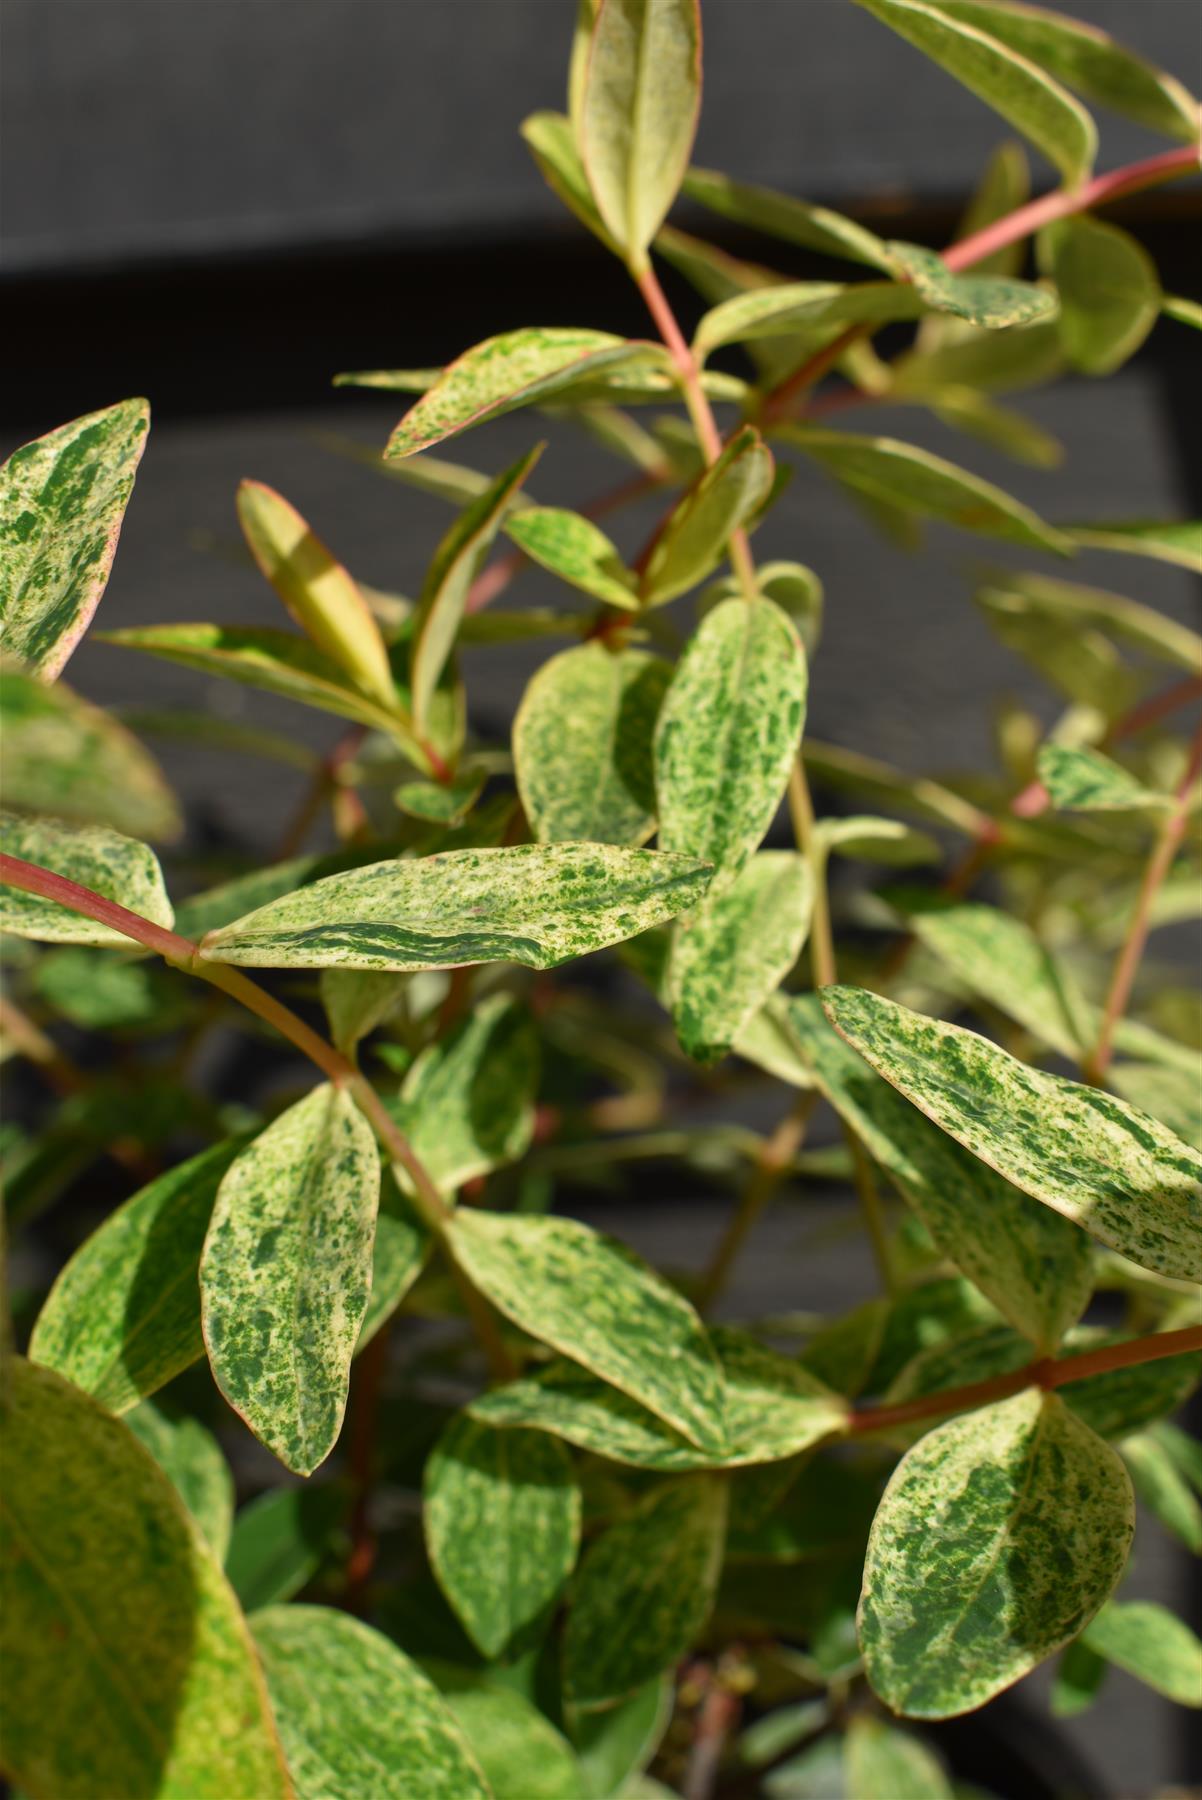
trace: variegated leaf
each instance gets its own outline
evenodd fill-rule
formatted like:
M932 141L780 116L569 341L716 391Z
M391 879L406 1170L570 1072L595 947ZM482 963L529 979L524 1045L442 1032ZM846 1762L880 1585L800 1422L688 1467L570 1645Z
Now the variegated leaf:
M653 732L672 669L661 659L635 649L614 650L596 641L565 651L545 663L529 683L513 726L513 752L518 789L532 831L541 843L583 841L639 845L655 830L655 796L652 757Z
M75 420L18 449L0 468L0 641L6 654L16 657L43 681L51 681L60 673L89 624L107 584L123 520L149 427L149 405L135 398Z
M772 455L752 426L738 432L669 516L657 538L642 578L641 593L645 605L660 605L688 590L712 571L732 533L743 527L761 509L773 489L774 465Z
M790 852L760 852L753 856L730 887L677 921L667 975L667 994L680 1044L691 1057L703 1063L720 1060L793 967L808 934L813 896L811 869L805 857Z
M1033 283L983 275L959 275L951 273L938 253L917 245L894 241L888 248L926 305L938 312L945 312L979 327L995 330L1029 325L1056 312L1056 296Z
M1054 806L1060 810L1083 811L1122 811L1167 808L1173 803L1170 796L1153 792L1112 758L1092 749L1071 747L1051 742L1042 745L1037 758L1038 774Z
M223 1395L261 1439L291 1470L307 1475L323 1461L338 1437L346 1402L350 1365L367 1305L380 1178L379 1159L372 1130L347 1093L323 1084L276 1119L231 1165L219 1188L199 1270L203 1327L211 1368Z
M472 1282L508 1319L637 1401L700 1447L725 1449L719 1364L699 1319L690 1304L626 1247L572 1219L460 1210L446 1228L455 1258Z
M614 607L629 611L638 610L637 579L626 567L611 540L587 517L563 508L528 507L511 517L505 527L507 535L534 561L574 587Z
M709 866L691 856L587 844L559 844L455 851L422 859L379 863L326 878L257 910L205 938L201 953L208 960L264 967L350 967L404 971L508 960L543 969L639 934L697 903L709 883Z
M41 866L126 908L168 929L175 919L157 858L147 846L103 827L69 826L54 820L0 812L0 852ZM133 941L123 933L39 895L0 885L0 930L45 942L97 945L130 949Z
M423 1479L423 1531L432 1566L443 1591L474 1643L492 1661L521 1639L554 1604L576 1560L581 1531L581 1497L567 1452L552 1438L538 1431L495 1429L464 1414L456 1414L426 1461Z
M945 1131L1000 1174L1140 1266L1188 1281L1202 1279L1202 1156L1153 1119L1107 1093L1028 1067L972 1031L923 1017L863 989L835 988L824 991L823 1004L839 1031L869 1063Z
M939 1425L901 1460L885 1491L869 1537L858 1630L869 1681L886 1704L906 1717L944 1718L972 1710L1009 1686L1075 1636L1109 1597L1124 1570L1134 1525L1131 1485L1119 1457L1053 1395L1031 1390Z
M807 657L813 657L820 638L824 606L824 591L822 581L811 568L797 562L773 561L758 564L755 573L757 593L783 610L796 626ZM745 597L740 579L731 574L719 578L706 589L699 602L700 617L727 599Z
M792 623L769 601L728 600L705 616L685 651L661 709L655 740L656 781L660 819L659 842L665 850L692 853L715 865L715 892L730 886L766 834L782 798L804 724L807 678L804 654Z

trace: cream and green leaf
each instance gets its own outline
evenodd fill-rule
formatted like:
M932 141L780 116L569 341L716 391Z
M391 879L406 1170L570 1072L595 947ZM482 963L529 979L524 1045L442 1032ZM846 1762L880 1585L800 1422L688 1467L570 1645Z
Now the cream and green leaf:
M659 606L691 588L711 573L731 536L751 521L768 499L773 489L774 463L771 453L754 427L748 426L736 433L664 522L644 571L640 591L644 605Z
M170 929L174 916L157 857L146 845L102 826L70 826L54 820L0 812L0 852L50 871L159 925ZM0 884L0 930L44 942L93 945L129 950L133 941L122 932L39 895Z
M1152 791L1121 765L1099 751L1049 742L1041 747L1037 759L1038 774L1054 806L1061 810L1093 812L1134 811L1162 809L1172 805L1171 796Z

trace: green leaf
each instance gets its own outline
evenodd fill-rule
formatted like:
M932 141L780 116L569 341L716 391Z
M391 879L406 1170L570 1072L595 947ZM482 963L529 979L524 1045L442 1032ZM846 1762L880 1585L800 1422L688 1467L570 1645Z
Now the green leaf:
M394 1169L383 1170L373 1252L371 1289L355 1353L363 1350L384 1323L397 1309L423 1270L432 1246L432 1235L399 1185Z
M1023 608L1036 615L1042 615L1069 628L1078 642L1091 626L1154 657L1195 674L1202 660L1202 635L1144 605L1104 591L1043 576L998 571L976 596L980 604L994 602Z
M835 790L851 792L876 805L892 808L936 824L945 825L967 836L976 837L991 824L990 817L948 787L924 777L911 777L879 760L830 744L807 739L803 752L807 770Z
M1197 330L1202 330L1202 303L1181 296L1164 296L1162 300L1162 312L1177 322Z
M329 1022L331 1036L337 1048L347 1054L400 1006L405 998L406 985L402 976L372 971L330 969L322 970L319 983L321 999Z
M579 147L588 183L604 224L636 273L648 267L646 251L679 189L696 131L701 89L701 26L698 0L601 0L596 13L576 124Z
M294 1605L268 1608L254 1616L252 1628L298 1800L328 1800L332 1796L371 1796L377 1800L493 1800L456 1721L432 1684L384 1635L344 1612L323 1607Z
M824 589L820 578L805 565L795 562L775 561L758 564L755 572L757 593L763 598L771 601L787 614L796 627L807 657L812 657L818 647L824 606ZM720 578L707 588L699 603L699 615L703 616L727 599L745 597L741 581L733 574Z
M907 282L871 282L849 285L826 282L800 282L756 289L724 300L703 316L694 335L694 352L700 359L728 343L755 341L859 323L877 324L918 318L928 310L928 303L917 287Z
M1143 343L1160 315L1162 295L1155 265L1138 241L1117 226L1079 214L1047 228L1041 240L1041 261L1059 292L1061 339L1070 365L1081 373L1104 376L1117 370Z
M452 1682L438 1675L446 1703L479 1762L493 1800L582 1800L581 1775L570 1747L560 1732L519 1692L464 1676Z
M647 342L629 341L609 333L575 328L524 328L495 336L469 349L439 373L438 378L395 429L384 452L387 458L405 457L428 448L461 431L515 409L559 395L582 378L624 372L634 362L668 368L667 353Z
M605 1532L586 1553L577 1577L564 1640L564 1680L570 1700L581 1710L603 1707L632 1694L651 1678L680 1659L700 1633L711 1610L721 1564L726 1527L727 1487L719 1476L695 1475L655 1488Z
M939 1758L914 1736L864 1712L854 1715L847 1733L846 1746L847 1791L858 1800L952 1800L953 1791Z
M541 444L502 473L490 487L459 516L439 545L424 582L411 640L410 676L414 722L420 732L427 731L432 700L463 620L469 589L489 553L508 507L541 455Z
M1113 759L1095 750L1049 742L1040 747L1037 758L1037 773L1056 809L1076 811L1126 811L1150 808L1161 809L1172 805L1171 797L1152 791Z
M945 312L983 328L994 330L1029 325L1056 312L1056 296L1030 282L978 274L958 275L950 272L939 253L918 245L895 241L888 248L924 303L939 312Z
M892 274L895 268L887 246L878 236L845 216L762 187L736 182L720 172L693 167L688 170L683 182L684 196L740 224L822 253L867 264Z
M940 10L999 39L1095 104L1102 105L1151 129L1188 143L1197 140L1198 130L1198 104L1177 80L1133 53L1093 25L1042 7L996 0L932 0Z
M144 1401L125 1416L127 1426L168 1476L216 1559L223 1562L229 1545L234 1509L234 1480L216 1439L200 1422L187 1416L171 1417L151 1401Z
M512 1322L640 1403L700 1447L724 1450L721 1373L706 1333L692 1307L654 1271L620 1243L568 1218L460 1211L446 1228L455 1258L474 1285Z
M671 1716L674 1696L671 1676L657 1676L628 1698L602 1711L568 1710L568 1725L587 1800L608 1800L627 1793L627 1783L637 1778L656 1750Z
M764 837L780 804L804 724L807 678L805 658L793 625L770 601L729 600L704 617L679 663L660 714L654 744L660 822L659 841L665 850L692 853L715 865L716 892L730 886Z
M1152 1430L1135 1433L1125 1438L1120 1447L1139 1502L1195 1555L1202 1555L1202 1507L1162 1440L1159 1433L1176 1431L1176 1427L1158 1420Z
M824 1022L815 996L798 996L789 1003L788 1022L824 1094L906 1198L939 1247L1021 1333L1049 1353L1084 1310L1092 1288L1092 1260L1086 1235L963 1151L879 1077Z
M106 828L64 825L53 819L28 819L16 814L0 812L0 852L41 866L145 917L155 924L170 929L174 915L157 858L146 845ZM130 950L133 940L123 933L35 894L0 885L0 930L44 942L95 945Z
M1131 554L1169 563L1202 575L1202 521L1140 521L1095 523L1062 527L1074 542L1086 548Z
M7 663L0 665L0 727L4 748L0 787L5 806L87 824L104 825L133 837L156 840L178 836L180 820L176 803L156 763L126 728L62 684L51 687Z
M233 1139L204 1152L160 1176L114 1211L72 1256L58 1276L36 1321L30 1344L30 1359L59 1372L113 1413L126 1412L203 1356L197 1269L218 1186L245 1141Z
M1039 66L988 33L950 14L947 6L910 0L855 0L966 86L1040 150L1071 184L1087 176L1097 148L1097 134L1093 121L1081 105Z
M615 254L620 256L622 252L606 228L597 209L580 156L571 119L557 112L545 110L529 115L523 122L520 130L547 185L590 231Z
M889 1707L905 1716L936 1719L967 1712L1002 1691L1075 1636L1107 1599L1123 1572L1134 1527L1132 1493L1122 1462L1053 1395L1031 1390L945 1423L926 1436L900 1461L885 1491L870 1533L858 1622L868 1681Z
M254 1795L257 1800L291 1800L292 1795L251 1644L234 1597L166 1475L126 1428L59 1376L10 1356L6 1364L3 1398L6 1464L20 1476L7 1481L0 1523L6 1599L0 1657L5 1702L1 1759L7 1776L31 1792L68 1800L94 1800L100 1792L128 1796Z
M1164 1607L1152 1602L1137 1601L1106 1604L1085 1629L1081 1640L1090 1649L1179 1704L1202 1709L1202 1642L1187 1624Z
M956 339L940 341L930 348L920 341L919 347L898 357L891 367L890 399L899 401L913 399L929 401L950 392L1009 393L1046 385L1061 373L1065 362L1057 321L1047 321L998 333L960 325ZM951 328L950 315L925 320L924 330L936 323Z
M484 999L442 1039L423 1050L408 1070L398 1101L389 1106L426 1170L440 1187L450 1193L472 1179L522 1157L534 1130L534 1099L539 1075L540 1045L529 1010L508 994L498 993ZM408 1179L397 1169L397 1178L407 1191Z
M932 453L891 438L862 436L797 425L780 427L778 433L828 469L833 476L861 496L971 531L1063 555L1069 551L1066 539L1031 510L996 487Z
M657 819L651 742L672 669L661 659L635 649L614 650L599 641L569 649L547 661L531 679L513 724L513 753L518 790L532 831L543 844L585 839L595 843L639 845L653 833Z
M1016 211L1030 199L1030 169L1023 145L1015 140L1004 140L992 153L957 228L954 241L959 242L974 236L1000 219ZM1020 242L1008 245L973 264L973 275L1018 276L1025 262L1025 246ZM961 342L963 330L938 319L923 327L920 337L921 348L925 350L939 344Z
M680 919L675 930L667 980L667 994L679 1039L687 1054L703 1064L720 1060L795 964L808 933L813 896L810 868L806 858L789 852L761 852L753 856L730 887Z
M1148 1116L1102 1091L1030 1068L970 1031L921 1016L864 990L837 988L824 991L823 1005L838 1030L866 1060L939 1126L1013 1184L1076 1223L1096 1239L1145 1268L1186 1280L1202 1278L1202 1239L1198 1234L1202 1156Z
M530 507L514 515L505 525L507 535L534 561L576 588L612 606L631 611L638 609L636 580L605 533L581 514L562 508Z
M226 1557L226 1574L244 1610L248 1613L289 1599L307 1585L320 1568L330 1542L347 1510L347 1496L342 1488L333 1484L273 1488L257 1496L237 1512Z
M697 903L709 883L709 866L690 856L589 844L559 844L454 851L420 860L379 863L326 878L261 908L206 938L201 952L205 959L264 967L348 967L405 970L452 967L503 959L542 969L637 935Z
M569 1363L553 1363L525 1378L490 1391L471 1403L471 1417L494 1426L546 1431L592 1453L623 1464L669 1473L708 1468L730 1468L786 1460L845 1427L846 1403L799 1363L764 1348L743 1333L719 1328L710 1335L720 1363L722 1390L718 1416L725 1420L727 1440L724 1449L699 1448L619 1390Z
M368 1300L373 1239L379 1191L379 1159L372 1130L347 1093L324 1083L280 1116L236 1158L219 1187L200 1266L203 1329L212 1372L224 1396L261 1440L292 1470L307 1475L322 1462L338 1438L346 1403L350 1365Z
M928 403L934 415L952 429L961 431L1020 462L1044 469L1056 468L1063 462L1065 452L1061 441L1018 411L1003 406L970 388L948 388L931 396Z
M754 428L745 426L727 443L717 461L709 467L671 513L658 536L644 572L641 591L644 605L661 605L695 585L713 569L730 537L760 510L772 490L774 474L773 457Z
M19 658L29 671L48 683L60 674L91 620L107 585L123 520L149 429L149 404L135 398L75 420L16 450L0 468L0 625L5 653Z
M576 1561L581 1529L581 1499L568 1454L556 1440L539 1431L497 1430L461 1413L454 1417L427 1460L423 1480L423 1525L428 1553L440 1587L477 1647L491 1661L501 1656L553 1606Z
M1050 1698L1050 1711L1055 1718L1071 1718L1087 1710L1094 1702L1108 1670L1107 1662L1090 1650L1079 1637L1068 1645L1062 1654Z
M816 827L816 838L824 853L890 866L908 866L939 861L942 853L936 841L927 834L908 827L896 820L868 815L846 815L820 820Z

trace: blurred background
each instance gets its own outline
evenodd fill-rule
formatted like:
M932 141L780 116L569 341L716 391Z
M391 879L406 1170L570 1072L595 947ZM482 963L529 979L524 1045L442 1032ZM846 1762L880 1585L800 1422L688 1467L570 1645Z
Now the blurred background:
M4 0L3 289L9 364L0 397L2 451L90 409L143 392L155 423L99 621L110 627L188 619L280 624L278 601L239 555L233 490L244 475L279 487L360 579L411 595L449 518L444 505L330 451L324 433L378 450L406 401L332 389L336 370L438 364L484 336L518 325L580 323L640 335L648 325L625 275L547 192L517 132L529 111L561 104L575 0ZM847 0L705 0L706 96L696 160L852 213L888 235L943 245L984 161L1005 133L997 116ZM1056 699L992 639L969 597L973 569L1008 552L935 529L922 553L906 557L882 542L816 472L800 471L757 539L757 551L811 563L827 585L827 622L810 700L812 733L918 770L953 770L988 758L995 704L1013 694L1050 720ZM1066 381L1022 405L1066 446L1064 467L1050 475L1007 462L916 415L864 411L858 428L891 430L961 461L1056 519L1202 516L1202 368L1191 333L1166 322L1116 378ZM1085 1763L1089 1795L1150 1795L1202 1775L1197 1726L1116 1671L1101 1708L1057 1730ZM154 743L185 805L192 841L261 854L265 816L274 837L299 800L304 773L170 742ZM104 705L196 706L286 729L320 749L340 735L339 722L88 641L71 662L70 682ZM809 1265L801 1298L793 1274L799 1210L770 1219L731 1297L732 1312L857 1298L868 1275L844 1250ZM1202 18L1195 0L1078 0L1073 10L1196 86L1202 74ZM1158 260L1167 290L1198 297L1200 188L1193 182L1148 193L1114 209ZM547 652L542 645L471 651L464 668L476 729L503 740L528 673ZM668 1262L701 1261L721 1223L721 1209L672 1206L605 1219L640 1248ZM1141 560L1082 555L1073 578L1114 588L1196 623L1197 594L1184 572ZM540 501L578 505L614 481L613 465L584 438L560 431L538 474ZM809 254L748 236L682 205L676 223L801 278L833 272ZM518 413L449 452L496 471L545 431L543 422ZM1194 1574L1150 1532L1142 1549L1139 1590L1183 1609ZM1104 114L1102 170L1164 146ZM564 590L533 572L516 589L518 604L563 603ZM622 549L639 545L655 517L636 508L612 525ZM664 281L686 324L702 309L668 270Z

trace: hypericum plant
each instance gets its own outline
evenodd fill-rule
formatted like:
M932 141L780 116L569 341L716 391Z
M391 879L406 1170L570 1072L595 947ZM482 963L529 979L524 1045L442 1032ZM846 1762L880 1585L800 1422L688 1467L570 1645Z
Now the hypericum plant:
M1163 1527L1202 1550L1201 1449L1166 1420L1200 1378L1199 1003L1139 965L1151 929L1198 913L1201 738L1174 729L1202 692L1202 639L1136 602L1046 573L996 572L976 596L1002 639L1046 676L1065 706L1049 736L1018 706L1001 714L998 768L957 784L917 778L802 735L823 587L803 563L756 564L749 538L779 492L785 450L906 542L928 518L1067 560L1081 544L1199 567L1197 525L1045 519L968 471L905 442L828 425L862 400L918 407L1031 463L1052 465L1057 446L997 395L1122 364L1162 315L1198 327L1199 305L1163 296L1145 250L1092 207L1197 167L1198 108L1178 84L1087 25L1009 0L859 0L998 111L1063 177L1034 202L1020 145L999 149L950 250L886 241L844 216L689 165L701 83L697 0L583 0L565 115L537 113L523 131L549 184L632 273L661 341L545 326L495 336L441 370L356 374L346 382L416 393L380 464L459 508L414 605L359 585L278 493L247 481L237 503L249 549L301 632L150 623L107 639L349 720L278 854L171 904L152 842L177 833L176 803L138 739L57 680L102 593L149 421L139 400L72 422L14 454L2 476L5 1050L37 1065L62 1101L40 1137L8 1139L12 1232L82 1173L115 1158L137 1190L76 1249L41 1302L24 1358L5 1354L3 1767L30 1797L558 1800L842 1791L860 1800L951 1794L938 1752L907 1724L972 1710L1060 1651L1054 1708L1086 1706L1113 1662L1185 1704L1202 1704L1199 1640L1163 1608L1114 1598L1131 1549L1134 1488ZM706 1326L742 1243L780 1183L811 1172L854 1188L881 1282L850 1314ZM730 1225L701 1277L673 1280L554 1205L558 1183L660 1156L731 1188ZM536 503L538 447L497 477L428 453L471 426L523 406L583 425L635 474L584 513ZM320 1078L273 1114L213 1101L190 1076L196 1044L215 1022L288 1040ZM469 733L456 647L555 636L577 640L538 669L504 748ZM864 272L793 282L664 224L679 189L704 207ZM212 1389L188 1370L206 1357L219 1393L287 1472L334 1478L270 1486L235 1514ZM1095 177L1095 125L1074 91L1182 142L1148 161ZM217 717L143 714L133 724L308 764L296 745ZM589 598L589 609L505 611L492 602L532 562ZM664 510L651 540L629 560L595 521L622 500L657 493ZM730 1094L764 1073L784 1084L781 1122L765 1138L723 1118ZM876 872L856 889L840 984L826 878L832 857ZM687 340L654 274L653 249L686 273L710 308ZM541 972L617 945L608 983L553 983ZM244 970L287 970L280 992L324 1004L324 1032ZM819 1104L838 1115L843 1145L802 1148ZM808 779L871 810L815 818ZM907 349L882 361L872 337L895 321L916 326ZM761 849L786 796L796 847ZM303 852L328 802L341 848ZM68 1059L60 1024L84 1034L84 1068ZM660 609L700 589L695 620ZM709 359L745 345L741 375Z

